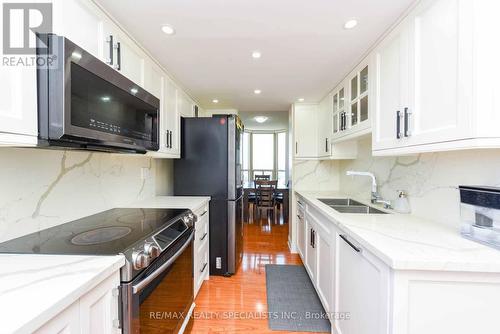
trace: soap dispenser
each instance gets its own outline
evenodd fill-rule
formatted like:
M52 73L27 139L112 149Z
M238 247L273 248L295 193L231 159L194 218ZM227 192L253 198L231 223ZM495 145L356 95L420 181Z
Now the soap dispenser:
M399 213L410 213L411 211L410 204L405 191L398 190L397 192L398 196L394 202L394 211L395 211Z

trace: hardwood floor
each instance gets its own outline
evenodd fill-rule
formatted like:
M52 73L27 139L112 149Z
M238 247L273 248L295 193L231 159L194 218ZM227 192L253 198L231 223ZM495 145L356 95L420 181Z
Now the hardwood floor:
M273 224L268 220L262 217L262 221L251 224L244 224L244 254L242 262L236 274L230 278L211 276L209 280L204 283L195 301L196 305L194 319L185 332L190 333L289 333L282 331L271 331L268 327L268 320L264 317L267 310L265 270L265 264L302 264L300 257L296 254L291 254L287 246L288 232L288 224Z

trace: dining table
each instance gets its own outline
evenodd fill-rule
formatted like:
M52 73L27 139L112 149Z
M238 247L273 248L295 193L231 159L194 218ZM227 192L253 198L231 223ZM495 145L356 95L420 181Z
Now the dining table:
M289 208L289 187L286 183L278 182L276 190L276 193L283 195L283 216L285 222L287 218L288 220ZM248 195L253 192L255 192L255 181L251 180L243 183L244 195L243 212L244 210L244 220L249 223L249 206Z

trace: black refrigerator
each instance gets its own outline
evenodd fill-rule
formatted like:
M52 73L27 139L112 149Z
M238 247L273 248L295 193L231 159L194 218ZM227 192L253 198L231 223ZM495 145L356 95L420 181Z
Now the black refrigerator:
M181 123L181 159L174 161L174 194L178 196L210 196L210 274L229 276L235 274L242 259L243 247L243 186L241 169L242 159L241 147L243 130L243 124L236 115L219 115L208 118L182 118Z

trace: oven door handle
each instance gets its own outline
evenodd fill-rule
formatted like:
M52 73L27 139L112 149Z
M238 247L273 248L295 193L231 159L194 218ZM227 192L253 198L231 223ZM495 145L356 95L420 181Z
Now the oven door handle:
M156 270L150 275L143 280L136 284L132 286L132 290L133 294L136 294L144 289L150 283L168 268L173 264L189 245L192 241L194 236L194 232L191 232L190 236L183 246L175 254L175 255L163 264Z

